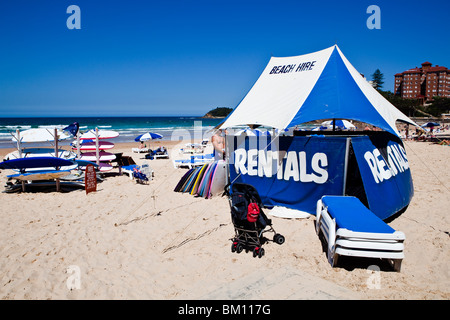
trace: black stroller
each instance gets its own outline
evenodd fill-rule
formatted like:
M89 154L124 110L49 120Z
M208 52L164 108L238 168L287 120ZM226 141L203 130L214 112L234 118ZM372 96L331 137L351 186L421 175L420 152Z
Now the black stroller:
M271 220L267 218L262 209L262 203L259 195L257 191L252 185L241 183L233 183L230 190L230 185L225 186L225 192L228 197L231 209L231 216L235 231L235 236L232 240L231 252L241 253L244 250L253 252L253 257L257 257L261 258L265 252L261 246L269 240L262 235L267 232L274 232L273 241L280 245L286 241L283 235L276 233L272 226Z

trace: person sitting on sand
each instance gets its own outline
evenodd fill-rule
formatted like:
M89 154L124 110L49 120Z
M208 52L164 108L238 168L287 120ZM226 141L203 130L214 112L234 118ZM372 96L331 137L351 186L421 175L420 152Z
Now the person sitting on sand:
M143 141L141 141L139 147L139 149L143 149L147 147L146 146Z

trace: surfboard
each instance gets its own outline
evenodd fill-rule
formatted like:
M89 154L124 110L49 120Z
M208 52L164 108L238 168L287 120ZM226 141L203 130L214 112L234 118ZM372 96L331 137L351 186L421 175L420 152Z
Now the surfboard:
M22 158L39 157L55 157L55 154L54 149L50 148L24 148L22 152L22 157L20 157L19 151L14 151L6 155L4 159L7 160L17 159ZM58 149L58 157L61 158L70 160L75 158L76 154L69 150Z
M216 169L212 182L210 193L211 196L221 195L224 191L225 186L227 181L226 169L226 165L225 161L219 159Z
M83 151L89 151L96 150L96 143L94 142L88 142L80 144L80 150ZM99 141L99 150L105 150L110 149L114 147L114 143L106 141ZM75 150L77 149L76 146L72 148Z
M210 190L212 182L213 177L217 167L217 164L218 163L214 162L209 178L207 182L207 184L204 196L207 200L210 196Z
M180 189L185 180L189 173L189 171L187 171L180 179L176 186L175 186L174 190L175 192L179 192Z
M196 167L191 175L191 177L189 179L188 183L186 185L186 189L185 187L184 192L189 192L191 187L195 180L196 175L197 177L199 167Z
M188 192L191 184L195 177L197 172L197 168L195 168L190 177L189 178L189 179L183 191L184 192Z
M95 167L99 166L94 162L80 159L75 159L74 161L77 165L81 167L82 166L84 167L88 165L88 164L92 164Z
M6 176L10 178L23 181L34 180L46 180L55 179L66 176L70 174L70 170L48 170L43 171L36 171L32 172L20 173Z
M210 163L203 165L204 170L203 171L201 179L198 186L195 194L198 195L199 195L200 192L203 186L203 183L207 172L210 165Z
M73 166L74 163L72 161L60 158L54 157L33 157L29 158L23 158L15 159L4 161L0 163L0 169L24 169L37 168L56 167Z
M104 163L100 162L98 169L99 171L104 172L109 171L113 169L113 166L112 165L108 163Z
M213 165L213 163L209 164L205 177L203 181L203 182L200 193L198 194L203 197L204 197L207 186Z
M113 167L112 165L108 163L100 162L98 166L96 169L101 172L105 172L109 171L113 169ZM86 168L85 164L83 167L83 165L78 167L82 170L85 170ZM97 166L96 164L93 165Z
M108 152L103 151L100 151L99 154L99 161L111 161L115 159L117 157L113 154ZM92 161L97 161L96 152L85 152L81 154L80 158L81 160Z
M205 168L204 164L200 169L198 174L196 178L196 180L191 190L191 195L195 194L200 182L201 178L203 177L203 173L205 169Z
M180 185L178 189L178 192L183 192L183 189L185 185L186 184L188 179L193 171L193 168L191 168L191 170L190 168L182 178L181 184Z
M51 187L55 187L57 182L53 181L37 181L39 182L35 182L27 183L26 186L27 190L34 188ZM84 182L76 181L60 181L60 187L67 187L74 188L72 187L80 188L84 188ZM11 193L16 192L22 190L22 185L20 184L14 184L12 185L8 185L5 189L4 193Z
M54 133L54 129L38 128L33 128L35 129L30 129L20 132L19 131L20 141L25 143L30 142L47 142L55 140ZM70 138L70 136L63 132L59 130L57 132L58 136L58 140L64 140ZM17 134L14 132L12 140L17 142Z
M115 131L109 130L98 130L98 138L101 139L107 139L114 138L119 136L119 133ZM88 130L90 131L86 132L80 136L80 139L83 140L91 140L96 139L96 134L95 130Z

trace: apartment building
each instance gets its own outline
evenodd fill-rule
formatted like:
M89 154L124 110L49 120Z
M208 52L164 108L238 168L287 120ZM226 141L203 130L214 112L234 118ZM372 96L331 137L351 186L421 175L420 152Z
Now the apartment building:
M401 96L402 98L413 99L421 99L425 102L431 100L434 96L450 98L450 70L445 67L436 65L434 68L430 62L425 62L421 64L421 68L416 67L405 71L404 72L395 74L395 84L394 93Z

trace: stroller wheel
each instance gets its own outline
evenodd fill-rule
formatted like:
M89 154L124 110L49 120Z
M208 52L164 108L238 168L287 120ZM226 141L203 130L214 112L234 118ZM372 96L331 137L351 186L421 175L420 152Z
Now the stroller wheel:
M258 249L260 248L255 247L253 250L253 257L257 257L258 256L258 252L259 250Z
M236 250L236 244L234 241L231 246L231 252L233 252L233 254Z
M274 235L273 241L278 244L280 245L284 243L285 241L285 237L282 235L277 233L277 234Z
M265 252L264 248L260 248L258 255L259 258L263 258L261 257L264 256Z
M242 252L244 248L242 244L241 243L237 243L236 248L236 253L238 253L238 254Z

